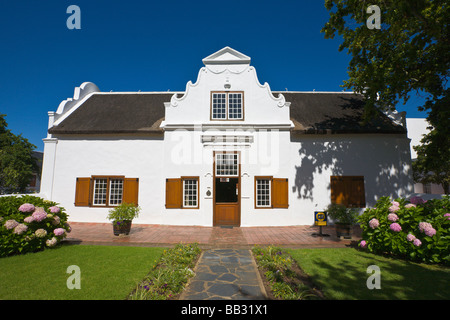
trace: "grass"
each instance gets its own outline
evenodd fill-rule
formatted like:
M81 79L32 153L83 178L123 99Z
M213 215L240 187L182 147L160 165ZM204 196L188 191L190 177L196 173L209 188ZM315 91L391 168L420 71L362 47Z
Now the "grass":
M124 299L147 274L163 252L164 248L150 247L64 245L58 248L17 256L13 256L0 259L0 299L8 300L12 299L17 300L25 299L38 300L76 300L80 299L91 300L111 300ZM79 266L81 274L81 289L68 290L67 281L71 274L66 273L70 264Z
M372 254L351 248L340 248L338 249L293 249L287 250L303 271L307 273L319 287L327 299L346 299L351 300L356 299L360 300L377 299L427 300L450 299L450 268L436 265L419 264ZM367 269L371 264L380 267L380 276L381 289L367 289L366 281L373 273L367 273Z

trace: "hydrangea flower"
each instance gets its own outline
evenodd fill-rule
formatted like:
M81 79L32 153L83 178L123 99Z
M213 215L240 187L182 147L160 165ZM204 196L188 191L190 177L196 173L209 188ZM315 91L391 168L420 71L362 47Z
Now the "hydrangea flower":
M24 222L29 223L33 222L34 221L35 221L33 216L29 216L25 218L24 221Z
M49 211L52 213L58 213L60 212L60 208L57 206L53 206L49 208Z
M392 201L391 204L394 206L399 207L400 205L400 203L396 201Z
M434 229L430 223L424 222L420 222L419 225L419 230L424 233L428 236L432 237L433 236L436 234L436 230Z
M401 226L397 223L393 223L390 225L390 229L395 232L400 232L402 230Z
M4 225L8 230L15 228L19 223L15 220L13 219L9 219L11 220L7 220Z
M418 247L421 246L422 242L418 239L415 239L413 242L414 245Z
M35 206L33 204L25 203L26 204L22 204L19 208L19 211L24 212L33 212L35 210Z
M426 228L424 231L427 236L431 237L435 235L436 234L436 230L433 228Z
M446 213L445 215L444 213L444 217L447 217L447 220L450 220L450 213Z
M398 206L393 205L389 207L389 212L393 213L398 211L400 209L399 206Z
M416 237L412 234L408 234L406 238L408 239L406 240L410 242L416 240Z
M47 246L52 247L56 245L57 244L57 240L54 236L52 239L46 240L46 244Z
M423 231L428 228L432 228L432 225L430 223L424 222L420 222L419 225L419 229L421 232L425 232Z
M371 219L369 222L369 226L373 229L377 228L379 225L379 221L375 218Z
M360 243L360 247L363 248L365 248L367 246L367 242L364 240L363 239Z
M416 205L412 203L408 203L410 204L405 205L405 208L409 209L410 208L416 207Z
M393 213L390 214L389 213L387 217L389 221L394 222L398 220L399 219L397 215Z
M47 218L47 214L44 209L45 208L39 207L33 212L33 214L32 215L35 221L40 222L46 218Z
M61 236L65 234L65 230L62 228L57 228L54 230L54 234L57 236Z
M58 216L54 216L53 219L52 224L54 225L58 225L60 222L60 218Z
M35 236L39 238L43 238L47 235L47 231L46 230L41 228L42 229L37 229L35 232Z
M20 235L21 234L28 230L28 227L24 224L18 224L14 229L13 233L16 234Z

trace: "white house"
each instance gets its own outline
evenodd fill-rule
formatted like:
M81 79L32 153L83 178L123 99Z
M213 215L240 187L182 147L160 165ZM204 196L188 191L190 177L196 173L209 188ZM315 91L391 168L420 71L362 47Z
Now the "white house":
M417 158L417 154L413 147L420 145L423 137L431 131L427 128L431 125L428 123L426 118L406 118L407 129L407 133L408 137L411 141L410 145L410 149L412 160L413 161ZM424 194L445 194L443 186L439 184L429 183L430 184L416 183L414 185L414 192Z
M49 112L48 136L44 140L45 146L41 193L65 207L72 221L87 222L105 222L109 208L123 202L135 202L143 209L134 223L212 226L220 225L257 226L311 225L314 220L314 211L322 210L332 202L359 207L372 206L380 196L405 196L413 192L409 140L401 121L394 121L381 112L369 123L362 123L362 96L341 92L273 92L267 83L260 84L249 57L228 46L204 59L196 83L189 81L184 92L101 92L95 84L87 82L75 89L74 97L61 103L56 112Z

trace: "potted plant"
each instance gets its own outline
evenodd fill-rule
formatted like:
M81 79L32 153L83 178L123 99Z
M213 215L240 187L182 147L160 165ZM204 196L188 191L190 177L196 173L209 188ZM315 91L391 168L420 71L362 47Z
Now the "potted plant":
M108 219L113 221L113 229L114 235L126 234L127 236L129 233L131 228L132 220L138 216L140 211L140 207L132 203L123 203L110 210L109 211Z
M347 238L352 238L353 225L357 222L358 212L355 208L348 208L341 204L332 204L328 206L327 211L328 216L334 221L335 225L336 234L338 238L342 237Z

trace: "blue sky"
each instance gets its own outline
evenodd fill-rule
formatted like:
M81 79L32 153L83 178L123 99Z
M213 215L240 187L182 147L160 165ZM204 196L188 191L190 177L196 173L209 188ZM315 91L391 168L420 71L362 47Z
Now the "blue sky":
M337 52L341 38L325 39L320 30L328 19L328 14L321 0L280 0L276 1L256 0L229 0L225 2L208 1L96 0L53 0L39 1L24 0L20 1L1 1L0 8L0 113L7 114L8 127L16 134L22 133L39 151L43 151L43 139L46 135L48 111L55 111L61 101L73 96L74 88L86 81L94 82L102 91L183 91L189 80L195 81L203 58L227 45L251 57L261 83L268 82L272 90L308 91L341 91L342 81L347 79L347 67L351 57L345 52ZM65 26L70 14L66 13L67 7L73 4L81 8L81 30L70 30ZM420 99L411 99L407 106L400 105L396 108L401 111L406 110L408 117L426 117L425 113L416 111Z

